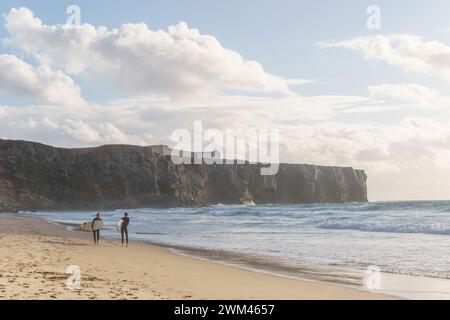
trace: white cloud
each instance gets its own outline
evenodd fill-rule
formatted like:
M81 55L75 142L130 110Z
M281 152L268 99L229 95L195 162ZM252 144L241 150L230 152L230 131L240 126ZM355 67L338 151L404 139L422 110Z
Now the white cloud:
M450 47L443 43L436 41L426 41L419 37L411 35L390 35L388 36L379 35L368 37L360 37L338 42L320 43L321 46L327 48L340 47L350 49L361 52L366 59L380 60L390 65L399 67L406 72L414 72L423 74L436 75L450 81Z
M5 108L1 106L0 107L0 119L1 119L7 116L7 112Z
M365 169L369 176L369 192L375 192L378 198L395 198L396 194L384 193L378 177L387 173L400 173L404 176L408 176L407 172L422 172L425 176L429 169L438 170L450 170L450 121L448 117L433 119L409 117L389 125L375 122L345 123L336 122L335 118L344 110L366 107L367 98L359 97L328 97L290 98L280 102L270 98L228 97L211 98L208 102L192 103L197 106L183 109L182 102L156 98L151 99L115 102L107 105L92 104L82 112L77 112L70 108L62 108L55 106L3 107L4 113L0 127L0 136L16 139L32 140L59 146L85 147L103 144L120 143L143 145L164 143L171 144L170 137L172 131L178 128L192 129L194 120L202 120L205 128L215 128L221 130L229 128L256 128L279 129L281 137L280 157L284 162L348 166ZM433 194L433 185L429 184L424 196ZM377 189L373 190L370 186L371 181L377 181ZM398 190L397 196L406 194L407 188ZM243 108L235 108L230 113L230 105L237 106L242 104ZM417 177L409 177L413 181ZM315 114L310 110L317 110Z
M352 115L350 114L356 115L358 114L362 115L367 114L365 115L371 114L387 112L396 111L404 109L402 106L396 105L395 104L391 105L384 103L380 103L378 104L372 104L361 106L357 106L343 109L338 112L342 115L347 115L345 114Z
M291 86L295 86L307 84L311 84L317 82L313 80L303 79L288 79L284 81L286 82L285 83Z
M85 123L81 120L66 119L64 124L61 126L64 132L78 140L85 143L90 144L97 144L101 141L101 137L99 133L93 128Z
M376 98L386 98L393 99L399 102L426 107L450 107L450 99L442 94L437 90L420 85L411 83L407 84L385 84L369 86L368 91L370 96Z
M42 120L42 125L47 129L56 129L60 128L60 125L55 122L48 117L46 115Z
M63 124L55 126L51 129L57 129L61 128L63 133L76 140L82 145L86 146L104 144L132 144L145 145L150 144L149 136L144 134L136 135L128 135L119 129L113 124L108 122L104 123L104 122L97 123L93 118L87 120L89 124L82 120L74 119L65 119ZM44 119L44 121L48 121L48 119ZM51 119L50 121L54 123Z
M13 55L0 54L0 95L22 96L36 100L45 103L67 105L81 105L85 103L81 97L79 88L70 78L60 71L54 71L46 66L40 66L36 68L31 65L26 63Z
M181 22L165 31L161 30L155 31L149 29L146 24L124 24L116 29L109 30L104 27L95 27L86 23L76 29L65 25L45 25L27 8L12 9L5 17L6 21L5 27L10 36L9 43L31 55L40 63L64 70L70 74L107 74L124 88L138 93L158 93L167 94L173 97L191 95L204 96L216 91L229 90L237 90L253 92L291 94L288 83L299 84L298 80L287 80L266 72L260 64L251 60L245 60L239 53L225 48L212 36L201 34L199 30L188 27L186 23Z
M428 169L450 169L450 121L442 120L410 117L392 125L370 124L356 124L324 122L312 125L303 125L286 129L283 134L283 143L290 147L283 149L289 153L284 155L284 158L289 158L293 162L307 162L328 165L337 165L361 167L368 171L369 176L387 172L406 172L410 170L423 170L425 175Z
M354 107L358 99L334 98L339 103L325 105L326 98L314 98L300 99L297 106L291 100L279 103L274 109L267 108L273 102L234 96L236 106L244 102L243 107L230 113L229 105L233 97L216 97L216 100L210 100L208 106L198 104L198 108L188 108L180 112L180 103L167 100L163 103L160 99L128 102L118 102L105 105L93 105L82 113L54 106L42 107L6 108L6 114L1 121L0 136L31 139L55 145L76 146L88 146L109 143L123 143L143 145L161 143L171 144L170 137L172 131L178 128L192 129L192 125L195 120L203 120L205 128L215 128L222 130L229 128L256 128L279 129L281 134L281 160L291 162L304 162L327 165L338 165L360 167L372 173L423 168L430 166L450 169L450 121L446 119L406 118L400 122L389 125L377 123L340 123L333 120L343 107ZM317 110L317 115L303 116L303 105L321 107L325 110ZM17 130L17 123L22 123L22 130ZM365 103L364 98L358 100Z

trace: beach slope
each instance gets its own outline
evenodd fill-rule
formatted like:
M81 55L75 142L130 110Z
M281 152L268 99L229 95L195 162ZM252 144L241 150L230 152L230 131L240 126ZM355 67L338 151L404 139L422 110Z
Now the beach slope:
M245 270L175 254L168 249L141 243L133 243L127 248L123 248L118 241L103 239L99 246L94 246L90 238L90 234L76 231L67 231L63 226L57 225L35 218L7 215L0 215L0 239L2 248L0 252L0 299L390 299L388 296L361 291L336 285L289 279ZM69 276L66 272L69 265L79 266L81 273L81 289L70 289L66 287L66 281Z

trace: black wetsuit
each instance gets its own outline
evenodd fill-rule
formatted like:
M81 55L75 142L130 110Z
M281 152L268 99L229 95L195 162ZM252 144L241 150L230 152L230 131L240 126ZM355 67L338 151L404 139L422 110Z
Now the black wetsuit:
M124 243L124 234L126 238L126 244L128 244L128 231L129 219L128 217L124 217L120 220L122 220L121 230L121 234L122 244Z
M93 231L94 242L97 243L99 242L100 234L100 230L93 230ZM103 219L95 217L92 222L92 230L94 227L95 220L96 221L100 221Z

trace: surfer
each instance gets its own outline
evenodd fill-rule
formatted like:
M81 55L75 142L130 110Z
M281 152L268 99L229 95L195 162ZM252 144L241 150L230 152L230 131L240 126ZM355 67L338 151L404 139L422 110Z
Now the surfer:
M102 220L100 217L100 213L97 212L96 216L92 221L92 228L95 245L99 243L100 233L100 229L101 228L97 227L96 222L101 222Z
M125 234L126 241L126 245L128 248L128 231L129 219L128 214L126 211L121 219L121 223L120 228L121 233L122 247L124 244L124 236Z

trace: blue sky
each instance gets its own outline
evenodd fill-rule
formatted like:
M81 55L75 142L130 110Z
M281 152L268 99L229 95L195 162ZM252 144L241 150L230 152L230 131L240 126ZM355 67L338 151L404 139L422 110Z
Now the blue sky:
M110 143L151 144L170 143L171 131L181 127L191 128L194 121L203 121L207 126L224 130L231 127L279 129L281 134L280 161L349 166L365 169L369 175L369 196L371 200L418 199L450 199L450 38L450 1L280 1L258 0L234 1L49 1L23 1L1 0L0 8L3 17L0 27L0 132L0 138L32 140L64 147L90 146ZM381 10L381 30L371 30L366 27L368 5L377 5ZM78 5L81 9L82 27L66 28L68 5ZM311 80L311 83L293 85L293 80Z
M258 61L270 72L288 78L298 77L318 81L314 84L300 88L302 94L365 94L368 85L387 78L394 82L405 80L411 81L414 75L399 73L396 69L377 62L367 63L357 55L337 50L332 51L317 49L316 42L343 39L351 37L375 34L413 34L437 40L449 41L450 33L439 32L438 29L449 27L450 2L444 0L438 1L356 1L352 0L336 1L300 1L296 0L276 1L271 0L221 1L196 0L192 1L155 1L149 0L107 1L103 0L91 1L23 1L3 0L0 4L0 12L5 13L13 7L27 6L47 24L64 24L67 18L66 9L71 3L80 6L82 13L82 22L114 28L125 22L146 22L151 29L164 29L180 21L185 21L191 27L200 29L203 34L214 35L225 47L238 51L246 58ZM382 11L382 30L373 31L366 28L366 8L372 4L378 5ZM439 82L417 76L417 81L446 90ZM0 36L5 36L5 30L0 27Z

